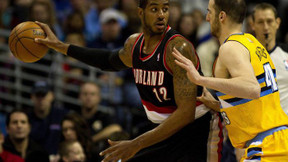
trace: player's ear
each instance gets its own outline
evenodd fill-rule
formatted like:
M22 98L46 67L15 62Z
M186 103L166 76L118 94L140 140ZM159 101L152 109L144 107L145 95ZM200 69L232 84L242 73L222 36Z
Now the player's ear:
M141 18L143 15L143 9L139 7L138 8L138 14Z
M226 16L226 13L223 11L222 10L219 14L219 20L221 21L225 20Z

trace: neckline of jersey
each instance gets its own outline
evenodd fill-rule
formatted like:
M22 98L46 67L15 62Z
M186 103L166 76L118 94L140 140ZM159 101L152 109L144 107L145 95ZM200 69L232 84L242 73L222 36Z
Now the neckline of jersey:
M154 49L153 52L148 55L144 57L141 56L142 52L142 49L145 38L143 33L143 38L140 44L140 54L139 56L140 60L145 61L152 57L158 48L164 38L169 30L170 30L171 27L168 25L166 30L163 36Z
M244 33L242 32L238 33L235 33L231 34L227 37L223 43L223 44L226 43L229 38L234 35L244 35Z

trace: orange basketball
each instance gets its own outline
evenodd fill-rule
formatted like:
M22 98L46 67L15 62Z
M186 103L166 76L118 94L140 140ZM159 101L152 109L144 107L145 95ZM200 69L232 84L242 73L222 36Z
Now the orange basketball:
M47 53L49 48L43 45L39 44L34 41L35 38L45 38L46 36L45 32L42 30L40 26L33 22L32 22L27 21L17 25L11 32L9 38L9 47L14 56L18 59L24 62L29 63L35 62L41 59Z

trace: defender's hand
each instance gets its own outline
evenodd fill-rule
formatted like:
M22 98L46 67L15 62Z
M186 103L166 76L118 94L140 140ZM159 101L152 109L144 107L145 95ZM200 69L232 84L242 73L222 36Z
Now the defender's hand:
M187 76L190 81L196 84L201 85L201 77L202 77L196 69L194 65L190 60L185 57L175 48L174 48L172 53L173 55L176 59L175 58L175 63L187 71Z

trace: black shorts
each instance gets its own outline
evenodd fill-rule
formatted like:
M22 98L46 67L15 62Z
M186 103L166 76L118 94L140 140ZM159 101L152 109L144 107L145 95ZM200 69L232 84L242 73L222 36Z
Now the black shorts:
M211 113L207 111L207 113L182 129L178 132L169 138L161 142L144 149L137 153L133 158L128 161L131 162L206 162L207 158L207 142L209 134L210 127Z

